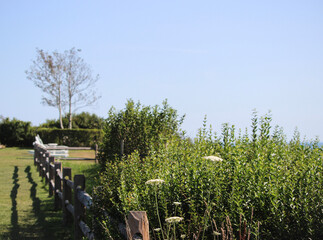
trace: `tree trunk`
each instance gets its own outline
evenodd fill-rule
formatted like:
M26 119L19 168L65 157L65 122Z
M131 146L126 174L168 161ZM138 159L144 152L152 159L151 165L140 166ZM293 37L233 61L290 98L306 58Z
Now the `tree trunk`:
M64 129L62 118L61 107L60 105L59 107L59 113L60 125L61 129Z
M62 117L62 111L61 107L62 109L61 104L61 90L59 87L59 98L58 96L59 100L58 106L59 112L60 125L61 129L65 129L64 128Z
M69 116L69 129L72 129L72 119L73 121L72 117L72 113L70 111Z
M72 116L72 100L71 85L71 79L67 79L69 80L68 89L69 105L69 129L72 129L72 119L73 121Z

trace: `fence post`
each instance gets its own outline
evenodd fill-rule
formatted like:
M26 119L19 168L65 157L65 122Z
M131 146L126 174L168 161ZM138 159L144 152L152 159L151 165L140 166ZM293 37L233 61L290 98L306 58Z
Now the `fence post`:
M44 158L45 152L42 150L40 158L40 175L43 181L43 172L44 162Z
M46 150L42 155L42 165L41 169L42 171L41 170L42 181L45 177L45 183L47 183L46 178L46 160L48 156L48 152Z
M39 165L38 163L39 168L38 171L39 169L38 173L39 171L39 176L42 177L42 173L43 159L43 155L44 153L42 149L40 149L39 156Z
M54 169L51 168L51 163L54 163L55 159L54 156L50 156L49 159L48 165L49 179L49 196L53 196L53 187L52 183L54 179Z
M85 187L85 176L83 175L75 175L74 178L74 238L75 240L79 240L82 239L83 233L80 227L79 226L79 222L80 220L84 221L85 213L85 209L81 202L79 201L78 196L78 191L84 191Z
M130 231L131 239L128 240L132 240L133 236L138 233L140 233L142 237L142 240L149 240L149 224L147 216L147 213L144 211L130 211L128 217L128 224Z
M97 163L97 161L98 155L97 157L98 153L98 145L96 142L95 147L95 163Z
M39 151L40 151L37 145L35 143L34 150L34 164L37 168L37 171L39 169L38 166L39 162L38 164L39 160L39 155L40 155Z
M45 180L46 185L49 181L49 178L48 180L47 175L49 167L49 161L48 161L50 156L49 152L47 152L45 153L44 164L45 170L43 174L44 174Z
M61 203L60 199L58 195L58 191L61 192L61 179L58 173L58 169L61 173L61 163L59 162L55 162L54 165L54 182L55 180L54 194L55 198L54 203L54 209L57 210L58 210L61 204L59 203Z
M37 146L35 143L34 148L34 166L36 166L37 152Z
M71 188L67 185L66 180L67 177L70 181L71 179L71 168L63 168L63 221L64 225L70 224L72 221L72 217L66 207L67 206L66 201L67 201L70 203L72 203L72 193Z

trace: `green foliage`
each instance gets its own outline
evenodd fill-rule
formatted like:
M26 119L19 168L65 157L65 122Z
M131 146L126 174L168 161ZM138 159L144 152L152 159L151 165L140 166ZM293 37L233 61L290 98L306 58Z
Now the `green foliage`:
M60 145L66 145L71 147L75 146L76 147L80 147L85 146L83 147L95 146L95 144L101 141L102 137L102 130L98 129L64 129L42 128L36 128L35 130L35 134L39 134L44 143L57 143Z
M60 128L60 123L59 119L47 119L45 123L39 125L39 128ZM66 116L62 118L63 126L68 126L68 119Z
M113 108L110 109L109 114L104 127L104 132L103 143L100 148L101 150L100 164L103 166L107 160L113 160L115 155L120 155L120 150L121 140L124 140L124 153L126 156L132 153L136 150L141 157L147 156L150 150L158 147L159 144L163 142L168 138L176 134L183 119L178 119L177 111L172 108L164 100L162 108L157 105L153 107L149 106L143 106L138 102L136 105L132 100L128 100L125 109L118 112Z
M121 222L130 210L147 211L151 229L160 228L159 217L162 224L163 232L166 233L170 227L164 222L167 217L178 216L185 218L175 226L177 238L184 234L187 239L217 239L213 232L220 232L219 227L226 217L230 217L236 238L239 236L239 230L243 230L240 223L247 219L252 238L269 239L322 239L323 217L322 209L323 183L323 166L322 153L323 149L318 147L318 141L314 141L309 144L302 142L297 131L291 141L287 142L285 136L280 128L276 127L271 132L271 115L267 114L259 119L255 112L252 121L252 134L237 134L234 126L223 125L221 137L219 137L206 128L206 119L203 127L199 132L193 144L188 140L178 137L168 138L165 144L158 144L159 148L152 151L143 160L138 149L120 161L108 161L104 172L101 176L101 187L97 189L96 201L96 209L107 212ZM146 184L149 179L161 179L165 182L156 188ZM218 156L224 161L219 161L203 158L207 156ZM156 232L151 231L152 238L157 239ZM173 202L181 202L180 206L175 206ZM100 217L102 222L108 220L104 217ZM100 232L104 236L104 229ZM258 221L260 225L258 230Z
M83 112L79 114L73 114L73 129L79 129L77 128L86 129L102 129L104 124L104 119L100 117L95 114L91 114L87 112ZM60 128L60 124L59 119L53 119L51 120L46 120L46 123L41 124L40 127L43 128ZM69 123L68 116L64 116L62 120L63 120L63 126L67 127Z
M0 143L10 147L11 146L21 147L32 146L32 142L34 141L33 136L33 129L30 122L25 122L14 118L11 120L8 118L2 118L2 120L0 123Z
M104 124L104 119L100 117L95 114L91 114L87 112L81 112L83 113L73 115L73 128L92 129L102 129Z

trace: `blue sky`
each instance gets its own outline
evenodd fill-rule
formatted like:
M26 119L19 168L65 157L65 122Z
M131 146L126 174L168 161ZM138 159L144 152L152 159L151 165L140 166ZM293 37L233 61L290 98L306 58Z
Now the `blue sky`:
M30 121L35 125L59 116L56 109L41 105L41 91L26 79L25 71L29 68L36 55L36 48L62 51L75 47L82 50L81 55L84 59L100 77L97 87L102 97L96 107L82 109L106 118L111 105L121 110L129 98L147 105L161 104L166 97L170 105L187 116L182 127L193 137L202 123L205 115L215 131L220 131L222 123L227 122L243 129L250 126L252 109L257 109L260 116L272 110L273 124L282 126L287 136L291 137L296 126L302 135L310 139L317 137L323 138L323 1L274 0L254 1L218 1L214 0L198 1L179 0L149 1L59 1L34 1L0 1L0 45L1 53L0 58L1 102L0 115L7 117Z

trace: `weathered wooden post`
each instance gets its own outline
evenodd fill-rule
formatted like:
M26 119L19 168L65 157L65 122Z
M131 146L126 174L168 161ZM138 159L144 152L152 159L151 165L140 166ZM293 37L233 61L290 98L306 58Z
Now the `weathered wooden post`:
M84 175L75 175L74 178L74 239L77 240L81 240L83 236L83 233L79 225L80 220L81 221L84 221L85 215L85 208L80 201L78 195L79 191L84 191L85 187L85 179Z
M53 188L54 180L53 182L54 178L54 168L52 168L51 164L53 164L55 160L54 156L50 156L49 158L48 165L48 171L49 175L48 173L49 181L49 196L52 196L53 194L54 189Z
M37 152L37 146L35 143L34 148L34 166L36 166Z
M34 146L34 164L37 168L38 171L38 167L39 155L40 155L39 152L40 151L37 145L36 143Z
M96 142L95 147L95 163L97 163L98 153L98 145Z
M47 178L47 174L49 170L49 159L50 155L49 152L47 152L45 153L44 164L44 171L43 173L45 180L46 185L49 181L48 176Z
M131 239L128 240L132 240L134 235L140 233L142 237L142 240L149 240L149 224L147 216L147 213L144 211L130 211L128 217L128 224L130 231Z
M38 159L37 168L40 178L41 176L41 168L43 153L44 155L43 149L42 149L38 147Z
M42 177L42 173L43 161L43 155L44 153L42 149L40 149L39 156L39 165L38 163L39 168L38 171L39 169L38 173L39 171L39 176Z
M55 162L54 165L54 182L55 180L54 195L55 199L54 200L54 209L57 210L58 210L61 205L60 203L61 203L58 193L62 191L61 188L61 176L60 178L59 173L61 173L61 163L59 162Z
M40 172L40 178L41 176L43 180L43 171L44 163L43 165L44 157L45 152L43 150L41 151L40 162L40 170L39 174Z
M72 203L72 190L67 184L67 179L71 180L71 176L72 176L71 172L71 168L63 168L63 208L63 221L64 225L70 224L72 221L72 217L67 208L68 203Z

